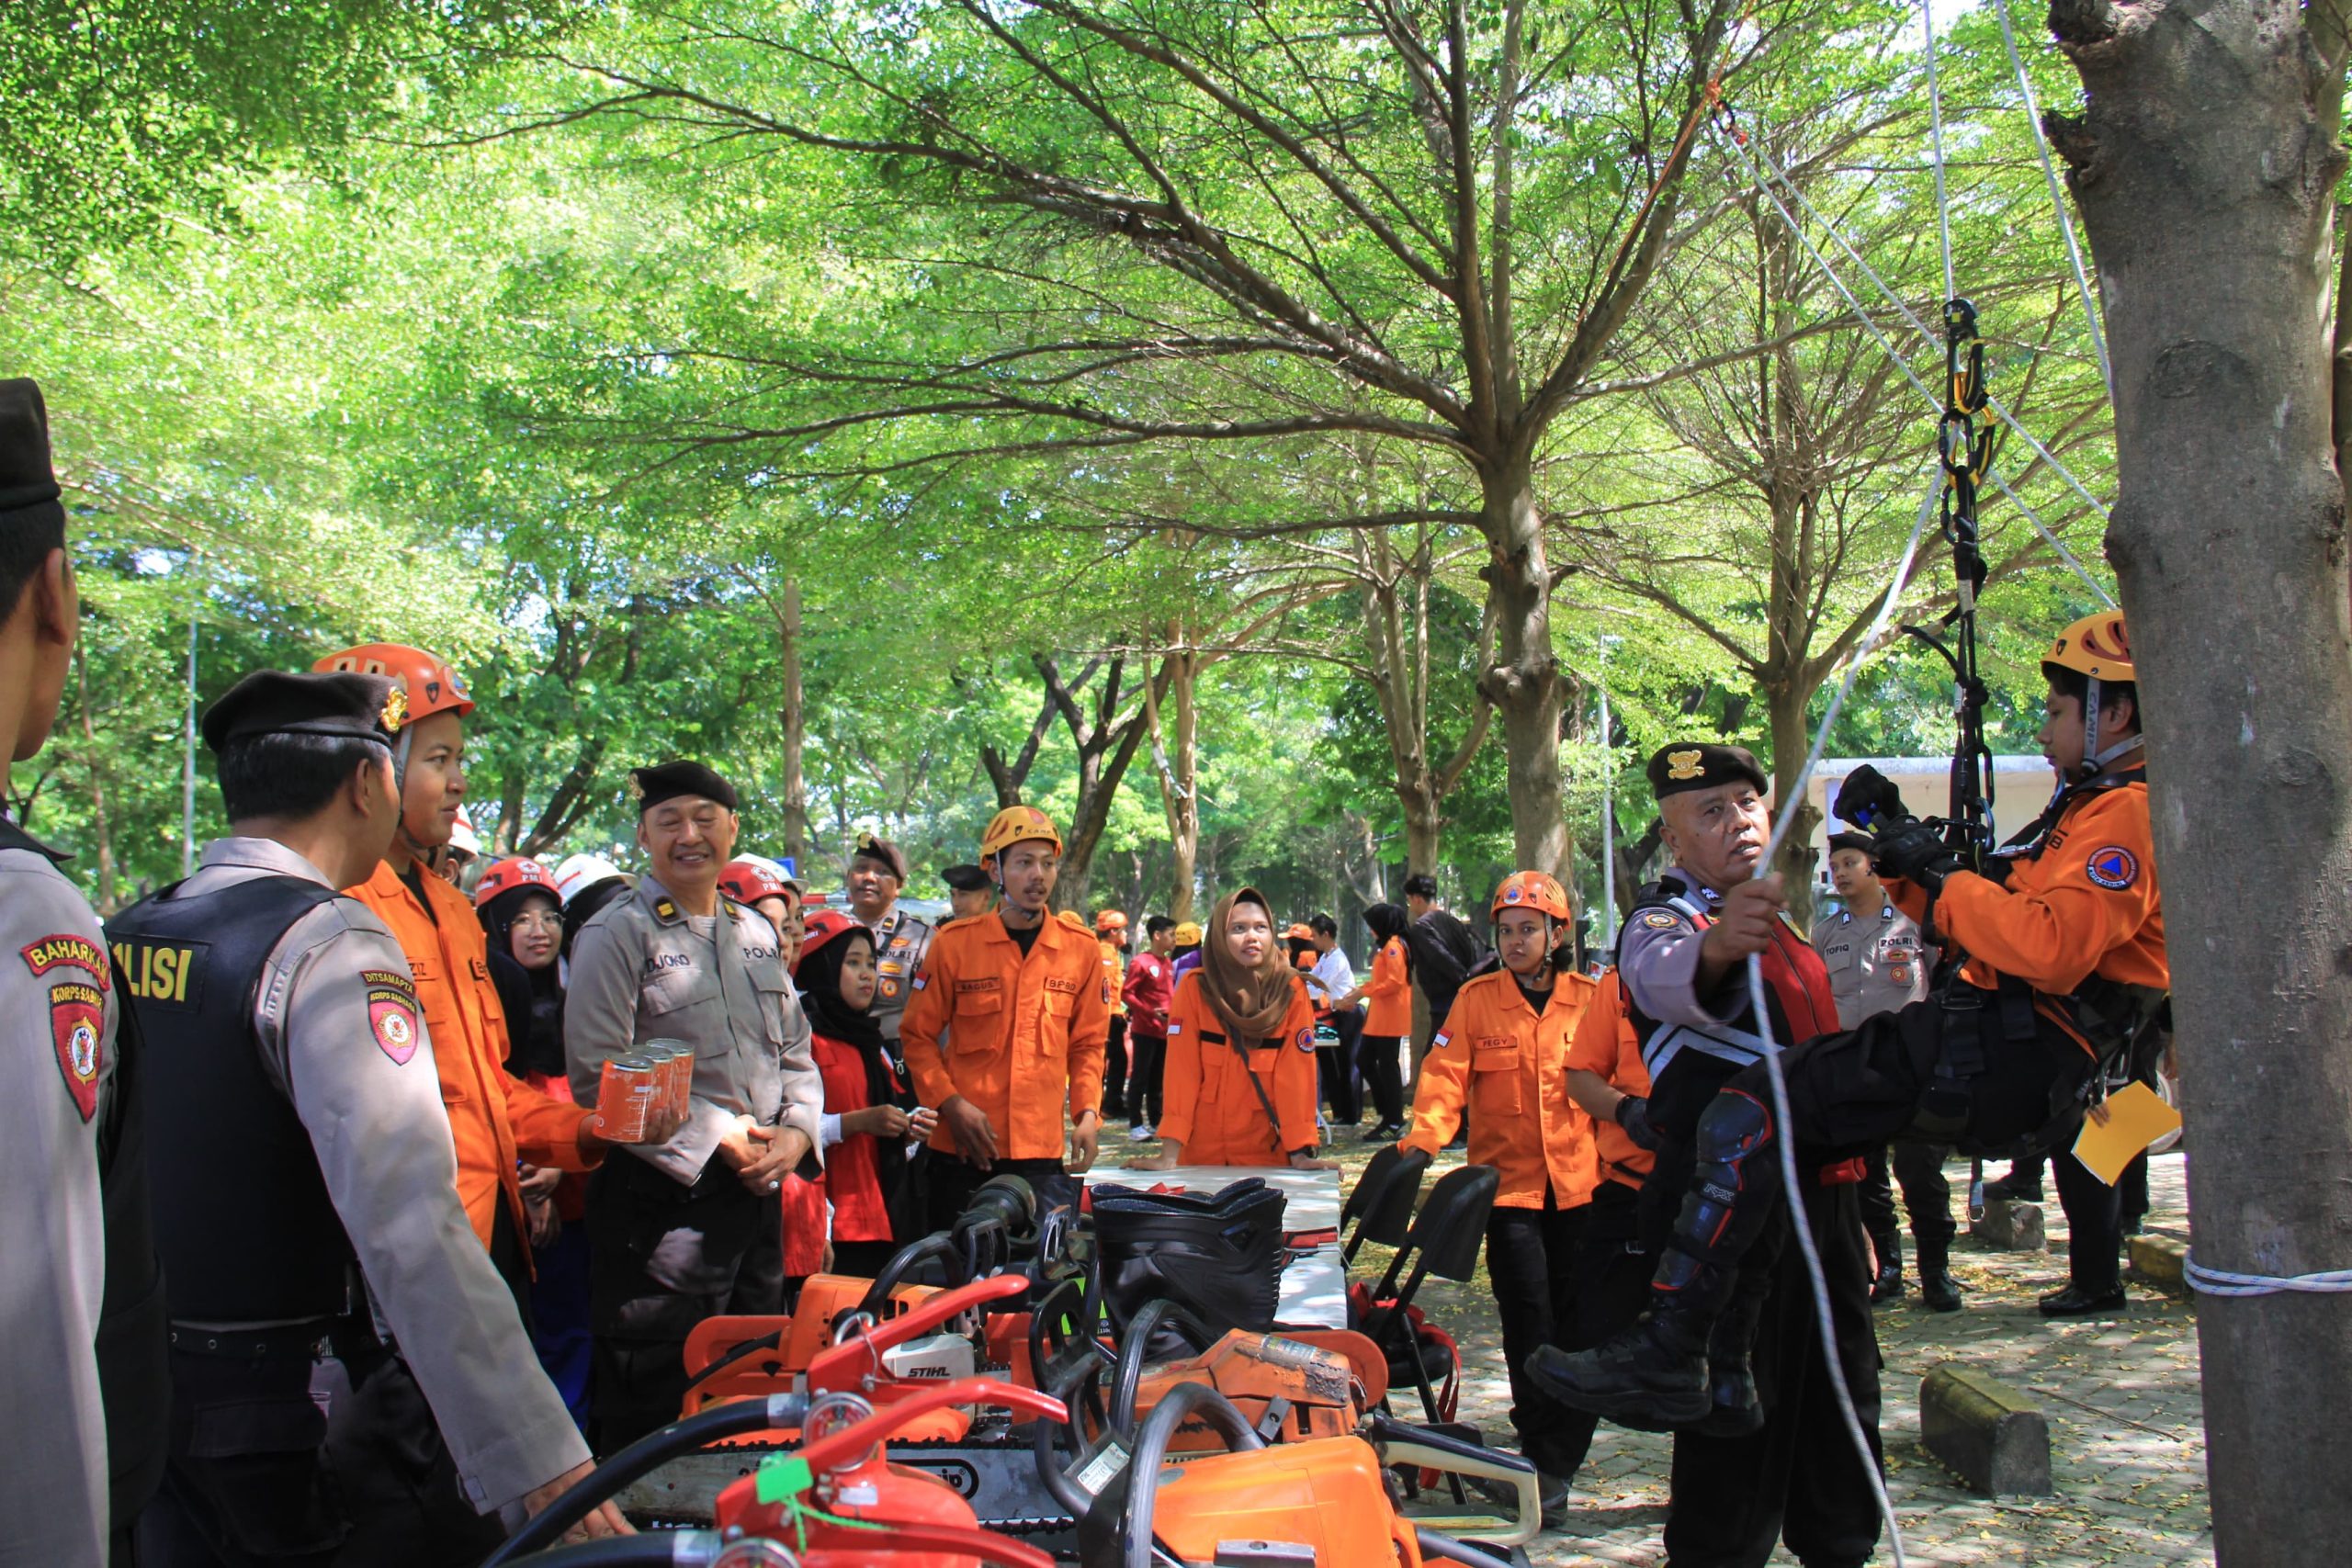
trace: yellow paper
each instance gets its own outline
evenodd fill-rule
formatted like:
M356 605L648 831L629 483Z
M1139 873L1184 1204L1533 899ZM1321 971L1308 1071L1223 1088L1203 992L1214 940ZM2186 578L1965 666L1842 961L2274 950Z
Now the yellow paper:
M2158 1137L2181 1126L2181 1116L2144 1083L2135 1081L2111 1095L2105 1103L2109 1114L2104 1124L2086 1115L2073 1150L2075 1158L2111 1187L2131 1161Z

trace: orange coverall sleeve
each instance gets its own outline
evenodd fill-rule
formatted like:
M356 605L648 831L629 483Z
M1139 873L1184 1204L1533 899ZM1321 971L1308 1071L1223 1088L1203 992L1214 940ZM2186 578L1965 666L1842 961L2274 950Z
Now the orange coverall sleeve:
M1180 982L1169 1012L1169 1031L1163 1060L1163 1113L1157 1128L1162 1139L1181 1144L1193 1142L1202 1073L1202 1046L1199 1034L1206 1013L1195 973L1187 973Z
M947 1024L954 994L954 973L944 942L935 938L927 950L924 964L912 983L910 998L901 1017L901 1052L914 1083L919 1104L935 1110L957 1093L939 1043Z
M2108 953L2132 938L2159 907L2148 819L2120 789L2075 817L2064 843L2015 868L2007 887L1966 871L1947 876L1938 904L1938 925L1972 955L2045 993L2066 994L2077 988Z
M519 1159L533 1165L574 1173L591 1170L603 1163L603 1145L593 1158L582 1155L579 1139L580 1127L593 1112L592 1109L560 1100L500 1069L495 1076L503 1088L507 1115Z
M1432 1047L1424 1056L1415 1091L1411 1128L1398 1146L1408 1149L1422 1149L1436 1156L1459 1126L1466 1100L1471 1044L1461 1032L1469 1027L1463 1000L1458 998L1444 1022L1432 1038Z

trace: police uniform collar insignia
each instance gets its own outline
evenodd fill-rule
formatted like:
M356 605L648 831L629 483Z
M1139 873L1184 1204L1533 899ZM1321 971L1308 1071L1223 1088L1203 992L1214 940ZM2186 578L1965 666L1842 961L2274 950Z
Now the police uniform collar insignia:
M653 910L657 918L666 921L676 919L678 915L678 908L673 900L667 897L662 897L656 900L653 906Z

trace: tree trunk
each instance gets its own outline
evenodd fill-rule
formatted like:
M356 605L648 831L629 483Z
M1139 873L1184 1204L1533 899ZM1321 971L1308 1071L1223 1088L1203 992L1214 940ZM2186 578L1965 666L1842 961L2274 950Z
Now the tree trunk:
M801 599L797 578L786 576L782 588L778 629L783 671L783 693L780 717L783 733L782 823L785 855L797 863L807 852L809 831L805 769L805 695L801 653Z
M1169 688L1164 710L1171 734L1155 735L1155 744L1165 750L1164 765L1159 782L1171 852L1168 915L1179 922L1193 919L1195 873L1200 836L1200 806L1198 795L1197 691L1198 658L1186 644L1182 622L1170 626ZM1147 700L1153 702L1155 717L1163 710L1147 684Z
M1800 679L1775 685L1766 693L1772 732L1771 775L1775 784L1774 818L1785 807L1787 789L1801 774L1811 743L1806 713L1812 693ZM1814 877L1818 857L1811 840L1823 817L1808 799L1799 807L1774 866L1784 877L1791 915L1800 929L1810 930L1814 905Z
M1559 756L1563 694L1549 625L1550 575L1527 457L1522 454L1487 480L1479 525L1490 546L1489 560L1482 570L1498 629L1497 658L1481 677L1481 687L1502 718L1517 867L1549 871L1565 880L1570 873Z
M2051 18L2088 93L2085 118L2050 117L2100 271L2112 357L2120 491L2108 534L2146 698L2156 857L2173 898L2166 910L2189 1137L2192 1232L2199 1261L2220 1269L2283 1276L2352 1266L2343 1201L2352 1181L2352 909L2340 895L2352 880L2352 626L2347 626L2343 484L2334 466L2326 306L2333 189L2346 164L2336 141L2342 62L2322 62L2294 6L2232 0L2191 7L2161 0L2115 9L2090 0L2063 0ZM2199 1302L2208 1465L2218 1561L2227 1568L2312 1568L2336 1561L2352 1531L2352 1406L2324 1393L2352 1386L2352 1296L2283 1293Z

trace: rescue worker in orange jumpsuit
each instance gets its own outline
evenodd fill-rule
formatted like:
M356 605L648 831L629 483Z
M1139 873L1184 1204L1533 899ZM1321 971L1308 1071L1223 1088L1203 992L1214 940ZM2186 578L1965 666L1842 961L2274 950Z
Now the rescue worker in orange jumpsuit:
M1487 1231L1487 1270L1498 1307L1521 1452L1538 1468L1547 1516L1566 1508L1568 1485L1589 1449L1596 1420L1558 1402L1529 1380L1523 1368L1537 1348L1572 1333L1581 1288L1577 1268L1582 1232L1598 1173L1592 1121L1566 1092L1566 1062L1571 1043L1598 987L1574 968L1573 913L1563 885L1546 872L1518 872L1498 885L1490 905L1500 966L1465 981L1434 1034L1415 1089L1412 1128L1398 1147L1437 1155L1471 1111L1466 1159L1495 1168L1500 1179Z
M383 919L400 943L415 982L457 1151L459 1196L475 1231L513 1291L527 1325L531 1269L526 1197L547 1197L564 1172L585 1172L601 1164L605 1147L591 1109L560 1100L503 1070L511 1051L507 1021L491 970L486 937L469 899L431 868L432 855L448 842L465 790L463 723L474 705L454 669L427 652L400 645L368 643L318 660L315 671L381 675L401 683L409 715L395 742L394 769L401 794L401 822L390 851L367 881L345 890ZM663 1127L648 1142L662 1142L674 1128Z
M900 1044L921 1103L938 1111L928 1169L930 1229L948 1229L979 1186L998 1173L1023 1177L1048 1205L1076 1201L1070 1176L1089 1169L1097 1155L1104 1044L1109 1015L1102 1000L1101 949L1083 922L1049 912L1063 840L1049 817L1031 806L1001 810L983 831L980 860L1000 890L1000 907L988 916L953 922L935 931L901 1024Z
M1589 1353L1538 1355L1535 1373L1562 1397L1617 1419L1674 1424L1704 1416L1710 1404L1707 1340L1747 1251L1778 1207L1778 1136L1816 1147L1859 1149L1905 1133L1986 1150L2070 1137L2110 1065L2155 1026L2169 981L2150 828L2134 671L2123 616L2110 611L2076 621L2058 636L2041 665L2049 687L2041 742L2064 782L2035 838L2017 853L1968 870L1938 831L1910 816L1892 784L1871 768L1859 769L1838 791L1837 815L1874 832L1874 861L1897 903L1969 960L1925 999L1849 1030L1788 1044L1782 1055L1792 1122L1779 1127L1765 1067L1746 1068L1715 1097L1697 1123L1697 1165L1642 1325ZM1745 956L1761 949L1785 901L1776 876L1729 889L1719 927L1733 930L1719 956L1702 953L1692 984L1700 996L1742 986Z
M1269 904L1256 889L1245 887L1219 901L1212 912L1202 951L1202 965L1180 978L1169 1011L1159 1154L1129 1162L1130 1168L1153 1171L1182 1165L1337 1168L1317 1157L1316 1016L1305 979L1274 935Z
M1093 928L1101 949L1104 1003L1111 1016L1106 1042L1102 1102L1112 1115L1125 1104L1129 1064L1126 1008L1124 998L1124 953L1128 944L1128 919L1122 910L1108 908L1097 912Z
M1407 1130L1402 1057L1403 1041L1412 1033L1412 987L1409 950L1403 934L1409 920L1406 910L1400 906L1375 903L1365 910L1364 919L1374 942L1370 974L1364 982L1342 998L1344 1004L1363 1006L1364 1012L1358 1047L1360 1062L1375 1107L1377 1122L1363 1137L1366 1143L1394 1142Z

